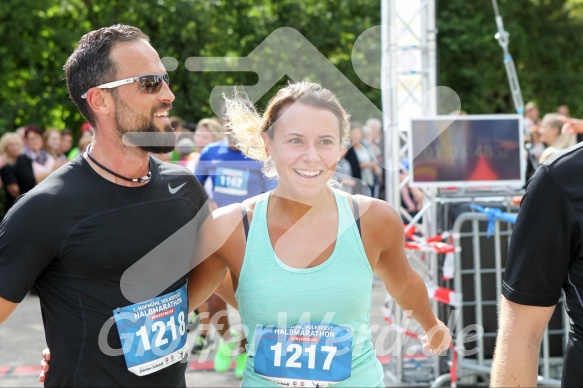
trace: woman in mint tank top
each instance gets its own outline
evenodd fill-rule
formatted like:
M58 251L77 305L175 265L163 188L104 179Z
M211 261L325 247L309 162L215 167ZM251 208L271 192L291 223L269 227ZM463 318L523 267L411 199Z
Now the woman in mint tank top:
M341 145L348 135L348 115L331 92L314 83L300 82L285 86L273 97L263 115L259 115L248 102L239 97L227 101L229 124L238 142L238 146L247 156L265 162L264 174L278 178L278 186L273 191L215 211L203 227L197 242L202 257L209 257L192 271L189 286L190 308L201 303L230 270L217 292L239 309L248 341L248 359L242 383L242 387L298 386L313 387L334 386L384 387L382 367L376 358L369 327L373 271L382 279L388 291L404 310L409 310L428 334L423 339L424 349L436 355L449 347L451 337L447 328L432 313L425 284L419 275L410 267L404 251L404 230L399 214L387 202L358 195L354 196L332 189L329 184L341 154Z

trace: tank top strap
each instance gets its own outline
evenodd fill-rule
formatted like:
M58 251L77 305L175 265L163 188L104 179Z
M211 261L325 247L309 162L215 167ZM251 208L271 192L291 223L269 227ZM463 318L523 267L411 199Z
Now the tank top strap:
M334 189L334 193L336 201L338 212L339 222L338 233L338 237L352 228L356 227L356 220L353 211L350 206L349 201L346 195L342 192L338 190Z
M270 196L270 191L262 194L256 202L255 207L253 211L253 215L250 226L250 230L253 226L253 224L260 226L267 224L267 209Z
M356 207L353 210L350 206L349 200L346 194L338 190L334 190L338 209L339 219L339 225L337 243L337 249L341 252L347 253L339 256L341 256L340 262L348 260L359 260L366 268L368 272L372 275L373 271L367 258L361 236L361 231L359 219L360 215Z
M269 200L270 192L267 192L260 195L255 205L252 218L249 227L247 235L245 253L245 261L242 263L244 268L249 258L255 262L258 260L271 260L271 253L272 248L267 227L267 209ZM261 253L260 255L252 254L250 253L255 250L259 249Z

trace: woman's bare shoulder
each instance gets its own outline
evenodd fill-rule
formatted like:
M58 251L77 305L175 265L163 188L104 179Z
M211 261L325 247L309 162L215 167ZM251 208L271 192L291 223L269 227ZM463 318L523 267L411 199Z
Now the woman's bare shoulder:
M360 219L363 226L363 233L372 234L376 238L380 238L384 240L388 239L399 238L404 232L402 220L398 212L392 205L385 201L361 195L357 195L353 197L358 201Z
M386 201L362 195L351 195L357 201L360 215L363 221L397 221L402 224L401 219L396 209Z

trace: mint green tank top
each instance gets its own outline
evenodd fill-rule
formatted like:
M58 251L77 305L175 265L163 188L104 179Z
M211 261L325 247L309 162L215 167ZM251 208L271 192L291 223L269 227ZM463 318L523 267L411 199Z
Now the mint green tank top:
M293 384L293 380L274 378L270 380L254 372L256 360L258 365L265 365L266 355L276 347L261 347L259 339L255 334L257 328L273 327L280 333L289 333L284 329L300 324L309 324L313 328L337 325L351 328L352 357L347 360L350 377L333 385L340 387L384 387L382 366L377 359L372 343L369 323L371 304L373 273L365 253L361 238L349 202L345 195L335 190L334 194L339 215L337 240L332 254L325 262L312 268L299 269L288 266L277 257L271 244L267 226L267 212L269 193L264 194L257 202L249 229L245 254L236 294L239 310L248 340L247 350L249 355L241 387L271 387L285 385L301 387L329 385L309 382ZM280 367L286 369L283 373L296 373L296 368L289 368L285 356L282 361L280 348L279 356ZM315 356L320 358L312 367L323 368L321 358L331 353L320 353ZM297 369L301 363L308 364L305 358L295 363ZM274 359L278 358L273 354L269 354Z

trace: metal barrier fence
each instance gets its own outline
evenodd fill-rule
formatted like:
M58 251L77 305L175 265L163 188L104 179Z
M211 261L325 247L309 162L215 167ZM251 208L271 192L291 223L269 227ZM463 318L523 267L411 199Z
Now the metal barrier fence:
M454 374L460 383L466 385L476 385L488 382L497 329L497 301L502 291L502 281L507 249L512 232L509 222L498 220L494 221L484 213L469 212L463 213L456 218L452 229L455 251L455 265L454 290L463 295L461 305L456 309L459 314L454 333L457 351L463 349L468 352L467 345L475 342L460 343L460 334L471 325L483 328L483 335L476 335L475 347L477 354L467 357L462 352L458 352L457 369ZM561 298L543 338L540 362L542 372L538 383L549 386L560 386L560 378L562 367L562 357L568 337L569 325L564 306L564 298ZM449 373L438 377L431 386L442 386L445 382L450 381L452 377ZM493 258L483 256L484 244L493 244ZM480 225L484 223L494 223L491 235ZM469 231L465 228L469 222ZM452 387L457 383L452 381Z
M428 282L428 288L438 288L442 293L439 297L434 296L439 317L450 327L454 326L453 335L455 345L448 354L452 361L443 357L425 357L421 351L419 344L422 331L417 323L404 316L392 298L388 294L384 307L385 320L393 329L388 339L394 352L391 363L385 372L389 381L396 384L443 386L449 382L453 388L458 384L473 386L488 384L497 331L497 303L502 291L502 282L508 247L512 233L513 214L503 213L499 210L471 205L472 208L487 212L463 212L456 217L450 233L454 245L435 245L442 237L422 239L406 244L411 264ZM539 385L560 386L564 350L568 339L569 323L562 297L557 306L543 337L541 349ZM447 273L443 265L448 259L448 255L453 255L454 269L453 279L436 281ZM407 239L416 239L411 230ZM451 295L444 297L443 292L449 291Z

